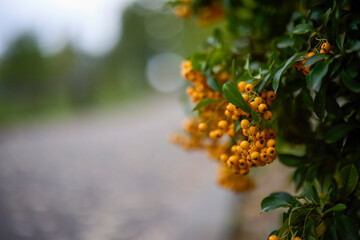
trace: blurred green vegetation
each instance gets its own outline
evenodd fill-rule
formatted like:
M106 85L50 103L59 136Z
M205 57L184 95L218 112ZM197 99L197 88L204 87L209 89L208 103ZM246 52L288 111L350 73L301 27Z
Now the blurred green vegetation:
M100 107L111 104L122 104L154 92L147 81L145 71L147 62L151 57L163 52L172 52L186 57L197 49L214 28L199 29L191 20L182 20L175 17L172 13L162 10L156 11L143 8L138 3L134 3L118 16L122 27L122 33L113 49L102 56L93 56L79 50L70 43L57 53L50 55L44 53L35 35L31 32L22 33L8 48L4 56L0 56L0 124L13 122L24 121L30 118L42 116L67 115L91 107ZM178 32L168 35L167 30L180 28ZM149 28L149 23L153 22Z

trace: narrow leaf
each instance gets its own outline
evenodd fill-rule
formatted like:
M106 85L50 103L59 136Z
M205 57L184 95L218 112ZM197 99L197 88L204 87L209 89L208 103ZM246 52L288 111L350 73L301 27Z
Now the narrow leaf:
M233 59L231 68L232 74L232 81L235 85L237 83L236 78L236 66L235 59Z
M241 126L240 121L236 121L235 120L234 125L235 132L238 132L241 128Z
M312 68L310 69L309 78L309 85L313 90L318 91L319 91L322 81L322 80L327 73L328 71L329 65L331 64L332 60L328 61L325 61L317 64Z
M354 191L358 183L359 178L357 170L355 166L353 165L348 165L341 169L340 174L339 184L340 186L339 191L340 189L341 197L347 198L346 197L349 195Z
M350 124L339 124L337 125L336 125L331 128L330 128L325 137L326 141L330 143L335 142L336 142L344 137L350 132L357 128L359 128L358 126Z
M360 83L355 80L352 78L343 70L340 74L340 77L345 86L350 90L354 92L360 92Z
M284 165L292 167L296 167L304 164L306 160L306 158L302 157L298 157L293 155L281 154L279 154L278 157L279 159Z
M266 75L262 81L258 89L259 92L262 90L265 85L271 78L271 74L270 73Z
M239 91L234 85L228 83L223 85L223 91L224 95L228 101L237 107L241 109L245 112L250 113L252 109L250 107L244 99Z
M252 117L255 122L259 122L260 118L259 120L259 116L257 112L255 111L251 111L251 115Z
M299 24L295 26L293 32L291 33L296 34L302 34L312 31L314 31L314 27L312 25L308 24Z
M277 90L279 85L280 79L285 70L293 65L300 57L304 55L305 52L299 52L301 53L296 53L291 57L287 60L287 61L282 67L278 69L274 75L273 80L273 88L276 93Z
M199 110L203 107L210 105L214 103L222 101L222 99L205 99L201 100L194 108L193 111Z
M346 205L342 203L338 203L340 204L337 204L334 206L326 210L324 213L325 214L329 212L337 212L342 211L346 209Z
M244 68L248 73L249 76L252 77L252 74L250 68L250 54L248 54L247 57Z
M212 89L221 93L222 93L222 89L220 84L216 79L212 77L211 70L209 69L206 71L207 83Z
M323 85L320 90L315 97L314 102L314 109L315 113L321 121L323 121L325 114L326 96L326 84L323 84Z
M304 67L312 65L319 61L324 59L330 55L327 54L317 54L313 56L307 59L308 60L304 63Z

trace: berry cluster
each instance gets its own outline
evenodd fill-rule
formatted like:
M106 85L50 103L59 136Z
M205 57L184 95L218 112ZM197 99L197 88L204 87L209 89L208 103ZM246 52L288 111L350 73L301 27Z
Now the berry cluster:
M218 92L211 89L207 84L207 80L205 75L198 71L193 68L189 60L184 60L181 65L181 76L185 79L189 81L192 85L187 88L186 91L189 96L194 103L197 103L202 100L207 98L210 99L217 99L222 98L222 95ZM216 77L219 82L224 82L231 77L228 73L224 72L220 72Z
M272 112L268 109L276 98L276 94L272 91L262 91L258 94L255 90L256 83L247 83L243 81L238 83L238 90L252 111L252 114L244 111L229 102L220 92L216 91L209 87L206 76L193 68L190 61L186 60L181 64L181 76L191 83L186 91L191 101L196 104L205 99L213 101L209 104L200 107L198 117L186 120L183 128L187 134L183 135L178 134L173 136L172 141L180 145L188 150L203 149L213 158L218 160L221 165L221 169L219 172L219 184L226 188L239 192L253 188L253 183L249 178L244 176L248 174L251 167L263 166L272 162L276 157L277 153L275 149L276 141L276 132L269 127L269 121L272 117ZM212 76L221 84L230 80L231 75L225 71L220 71ZM254 114L256 112L257 118L253 120Z
M272 118L272 114L267 108L276 97L273 91L262 91L259 96L255 91L252 84L246 84L246 82L239 82L238 87L240 92L243 93L243 97L250 107L259 114L259 121L257 122L251 119L249 114L236 107L229 102L224 113L227 118L218 122L218 128L209 132L209 137L215 139L221 137L223 132L224 132L230 137L239 139L236 144L232 145L230 149L230 153L224 153L220 156L220 160L227 168L232 169L235 173L245 175L249 173L249 168L259 166L263 166L271 162L275 159L277 154L275 149L276 141L275 142L276 134L275 130L267 128L267 122L262 120L269 120ZM235 131L234 128L235 122L239 122L240 118L243 118L240 123L240 127L239 131ZM200 129L204 124L199 124Z
M209 3L210 4L200 6L196 13L196 16L198 25L203 27L209 25L218 21L219 20L223 19L225 12L223 6L220 2L216 1L213 1ZM175 8L174 6L174 14L179 17L182 18L188 18L193 17L194 13L191 0L181 0L181 2L180 0Z
M245 189L249 190L254 188L254 184L252 180L249 178L245 176L237 174L233 174L235 173L229 169L225 167L220 167L218 171L218 179L217 181L219 185L226 189L232 190L236 192L241 192Z
M271 235L268 240L279 240L278 236L274 235ZM301 240L303 239L299 237L295 237L294 240Z
M311 65L304 67L305 62L311 57L316 55L316 52L319 52L321 54L325 53L329 53L334 54L331 50L331 44L327 42L324 42L321 46L320 52L316 50L318 49L314 48L314 50L308 53L306 58L303 58L301 62L296 63L294 66L295 69L302 72L303 75L308 75L311 67ZM326 57L325 60L327 59Z

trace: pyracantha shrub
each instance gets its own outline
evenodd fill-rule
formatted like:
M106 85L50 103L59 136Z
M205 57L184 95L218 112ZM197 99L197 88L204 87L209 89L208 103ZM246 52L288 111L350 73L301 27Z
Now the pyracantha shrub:
M254 185L248 176L249 170L254 167L265 166L277 159L285 165L294 168L293 180L299 195L293 196L284 192L273 193L261 201L261 210L265 212L285 207L280 228L269 234L269 240L286 239L335 239L360 239L360 190L359 181L360 159L360 19L359 2L354 0L340 0L336 1L316 0L272 0L180 0L169 3L177 16L189 19L194 18L200 27L217 24L204 46L203 51L195 53L184 60L181 66L181 74L188 84L186 91L193 109L192 116L184 125L184 133L173 136L173 141L188 149L203 149L219 163L219 184L228 189L240 192L252 189Z

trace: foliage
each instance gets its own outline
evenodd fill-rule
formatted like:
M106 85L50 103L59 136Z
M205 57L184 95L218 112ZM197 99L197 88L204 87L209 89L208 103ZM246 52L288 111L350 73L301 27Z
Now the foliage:
M247 112L252 111L236 89L235 85L241 81L256 83L255 90L259 92L263 89L273 89L277 94L277 99L271 108L275 117L272 122L282 142L295 146L302 145L304 150L301 154L290 151L280 144L276 148L279 154L278 159L284 164L295 169L293 179L300 194L294 197L286 193L275 193L263 199L261 206L263 211L267 212L281 207L287 209L283 215L281 227L272 233L283 239L292 239L299 237L306 239L360 239L359 231L360 225L360 187L359 182L360 160L360 77L359 73L360 57L360 38L359 31L360 23L358 3L350 0L326 1L319 0L313 1L302 0L297 1L235 0L217 1L223 4L225 11L226 28L215 30L206 43L204 52L194 54L189 58L193 67L209 76L220 65L233 75L228 82L220 83L213 79L208 84L216 91L222 91L229 102ZM200 6L210 5L212 1L196 0L191 2L195 17ZM189 1L176 1L177 5Z

